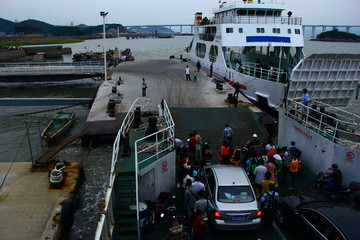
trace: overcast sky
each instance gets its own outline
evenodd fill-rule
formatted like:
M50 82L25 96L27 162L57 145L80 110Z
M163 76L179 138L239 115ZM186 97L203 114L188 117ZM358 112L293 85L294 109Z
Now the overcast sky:
M203 16L211 17L213 8L218 6L218 0L131 0L127 1L117 0L32 0L0 0L0 17L12 21L21 21L29 19L34 19L46 22L55 25L69 25L73 22L74 25L82 24L91 25L101 25L103 20L99 13L101 11L105 11L110 12L106 18L106 23L118 23L124 25L177 24L192 24L195 12L203 12ZM326 24L349 25L360 25L360 0L285 0L285 4L286 12L290 10L293 12L293 16L298 16L303 18L303 24ZM227 2L232 2L232 0L228 0Z

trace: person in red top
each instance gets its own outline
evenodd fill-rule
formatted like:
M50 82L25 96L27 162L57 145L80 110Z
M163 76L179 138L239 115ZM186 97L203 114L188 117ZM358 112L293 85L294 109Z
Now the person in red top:
M188 136L190 136L189 145L189 151L191 154L192 160L195 160L196 158L196 145L197 141L194 134L192 133Z
M204 240L205 234L205 229L209 229L209 227L204 221L202 217L202 213L201 210L197 210L196 213L196 215L193 222L193 234L194 240Z
M222 164L228 164L230 159L230 149L227 141L223 141L223 143L219 150L220 155Z

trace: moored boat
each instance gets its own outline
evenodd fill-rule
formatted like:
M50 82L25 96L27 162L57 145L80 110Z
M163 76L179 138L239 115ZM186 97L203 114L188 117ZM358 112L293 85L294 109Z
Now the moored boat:
M255 1L251 0L229 2L222 2L218 7L213 9L214 18L202 18L202 13L196 13L194 37L185 54L189 61L195 63L200 62L202 66L208 69L212 68L216 77L224 78L234 87L239 85L241 92L249 98L272 108L278 110L282 100L286 98L296 98L302 95L302 90L306 88L312 98L331 105L346 106L356 98L356 89L359 84L360 77L359 72L360 55L352 54L315 54L305 58L303 51L304 44L302 22L302 18L293 16L290 10L286 16L282 16L285 6L283 0L274 0L270 1L264 0Z
M47 140L45 141L50 142L54 139L60 135L64 133L70 128L73 123L75 119L75 112L71 112L67 113L63 112L58 112L43 131L41 135L42 139Z

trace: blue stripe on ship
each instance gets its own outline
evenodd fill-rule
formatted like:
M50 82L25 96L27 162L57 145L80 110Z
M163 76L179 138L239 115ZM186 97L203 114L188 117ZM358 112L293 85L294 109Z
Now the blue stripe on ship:
M279 42L290 43L290 37L286 37L270 36L247 36L246 38L247 42Z

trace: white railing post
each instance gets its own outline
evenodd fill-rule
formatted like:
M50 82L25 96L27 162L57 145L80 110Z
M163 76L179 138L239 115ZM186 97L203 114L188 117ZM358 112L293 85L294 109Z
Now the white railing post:
M338 127L338 125L339 121L336 119L335 118L336 122L336 125L335 125L333 137L332 141L334 142L335 140Z

